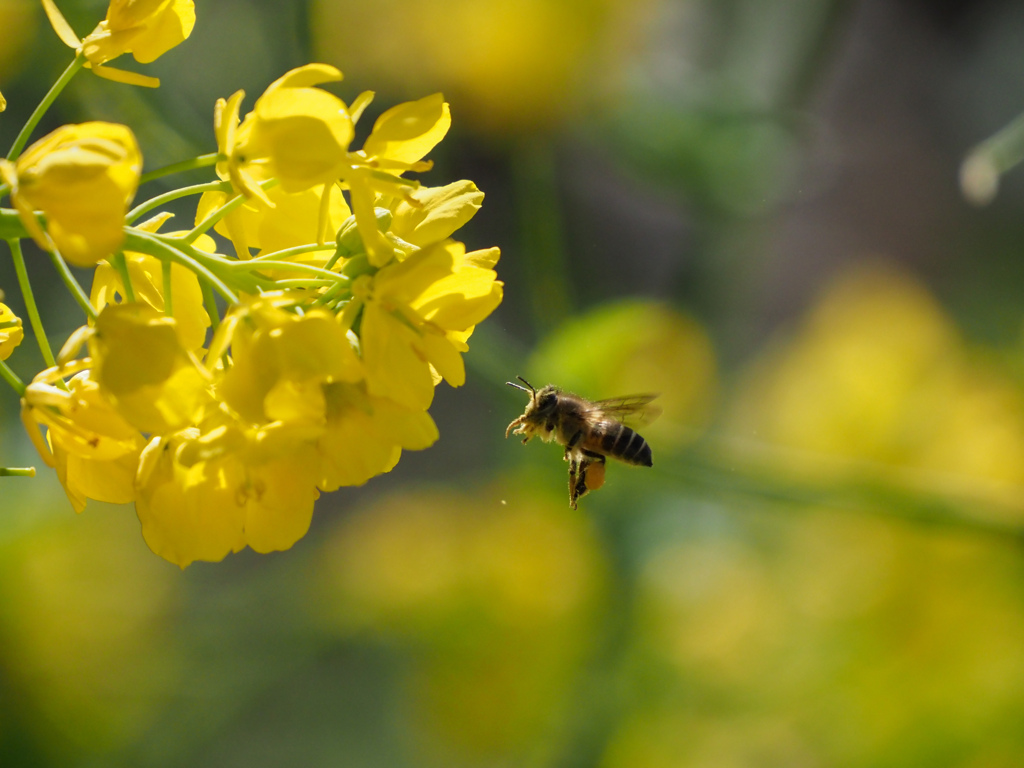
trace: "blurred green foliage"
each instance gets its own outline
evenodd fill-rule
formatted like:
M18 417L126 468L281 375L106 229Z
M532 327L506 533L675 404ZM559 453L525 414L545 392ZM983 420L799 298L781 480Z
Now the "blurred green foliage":
M195 37L155 67L164 85L152 94L84 78L57 104L59 121L129 115L150 168L211 149L213 100L244 86L253 95L288 67L323 59L344 69L346 98L372 87L415 98L441 89L452 102L453 135L438 163L478 183L488 196L466 242L501 244L507 303L475 336L466 389L437 392L442 442L361 489L322 498L310 535L289 552L175 569L147 551L131 510L94 504L75 517L53 479L6 478L0 522L0 766L548 766L622 768L915 765L1008 768L1024 762L1024 490L1024 369L1021 365L1021 195L1012 188L984 212L932 193L936 176L953 188L962 152L999 128L951 96L964 81L1006 123L1022 108L1005 79L948 51L937 4L730 0L542 0L379 3L227 1L199 4ZM654 451L653 469L609 464L607 485L570 511L560 448L501 438L526 402L503 382L519 375L596 398L659 391L662 418L641 430ZM69 57L30 0L0 0L0 88L10 103L0 125L6 143ZM1003 3L973 17L974 45L1024 72L1022 50L1000 48ZM943 68L953 71L911 117L886 88ZM0 395L4 464L38 463L18 433L16 399ZM103 15L103 1L59 3L80 32ZM884 138L839 136L862 110L886 125ZM43 312L56 334L72 330L54 291ZM874 164L885 169L856 198L849 174ZM914 199L893 199L886 187L914 171ZM9 263L2 263L0 283L15 307ZM967 330L996 327L997 347Z

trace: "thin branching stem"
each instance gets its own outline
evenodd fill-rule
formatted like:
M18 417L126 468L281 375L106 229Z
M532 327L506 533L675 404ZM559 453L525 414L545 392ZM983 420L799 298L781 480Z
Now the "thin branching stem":
M20 240L8 240L19 285L24 300L27 313L41 353L48 367L57 365L44 329L28 276Z
M141 176L139 183L140 185L165 176L211 166L216 164L222 158L216 153L209 153L186 160L165 166L146 173Z
M150 199L128 212L125 220L129 225L148 212L154 210L167 203L180 198L210 191L218 191L230 193L232 189L229 182L208 182L200 184L188 186L173 190Z
M28 119L16 138L7 156L8 160L12 162L20 155L33 131L46 112L74 76L84 65L86 61L84 54L79 53L50 89Z

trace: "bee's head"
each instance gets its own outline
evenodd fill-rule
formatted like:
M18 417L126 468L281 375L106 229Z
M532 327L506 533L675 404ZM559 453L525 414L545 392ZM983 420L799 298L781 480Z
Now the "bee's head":
M522 377L516 377L526 386L522 386L513 382L506 382L508 385L529 393L531 398L524 414L524 419L532 421L543 421L554 412L557 406L557 397L559 389L552 385L547 385L538 390Z

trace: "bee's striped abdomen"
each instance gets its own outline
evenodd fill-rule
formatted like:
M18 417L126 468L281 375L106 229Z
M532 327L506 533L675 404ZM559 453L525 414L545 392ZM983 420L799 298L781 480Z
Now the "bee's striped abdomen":
M606 454L626 463L644 466L652 466L652 452L645 439L631 428L622 424L612 424L607 427L600 439L601 450Z

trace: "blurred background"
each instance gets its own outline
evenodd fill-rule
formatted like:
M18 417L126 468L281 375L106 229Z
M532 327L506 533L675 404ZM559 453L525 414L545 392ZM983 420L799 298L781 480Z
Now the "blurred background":
M4 480L0 506L0 766L27 766L684 767L950 766L1008 768L1024 761L1024 170L1007 175L990 206L969 205L957 181L965 154L1024 112L1024 6L1012 0L325 0L199 0L193 37L145 70L163 81L155 92L79 75L38 133L62 123L106 118L132 126L150 169L213 150L212 103L244 87L251 101L284 70L315 60L343 69L342 97L376 89L375 110L443 90L455 122L425 183L472 178L487 195L482 212L458 235L471 249L499 245L506 301L472 338L465 388L439 387L433 410L442 438L430 451L406 454L392 473L320 498L311 532L290 551L263 557L246 552L181 571L148 552L132 509L94 503L76 517L52 474ZM596 398L660 391L663 416L643 432L654 450L652 470L609 464L606 486L569 510L560 450L502 438L526 397L503 384L518 375ZM34 0L0 0L0 88L10 104L0 123L4 148L70 59ZM34 283L56 344L81 321L45 259L33 259ZM22 433L15 396L0 391L0 456L5 466L43 466ZM80 36L102 19L107 2L58 2ZM42 366L27 341L9 362L26 379ZM0 281L14 310L22 308L9 260L0 258Z

